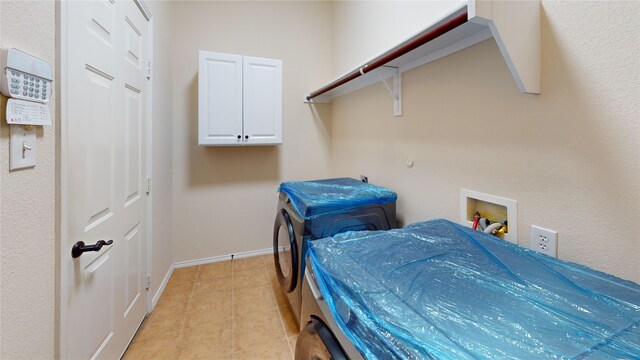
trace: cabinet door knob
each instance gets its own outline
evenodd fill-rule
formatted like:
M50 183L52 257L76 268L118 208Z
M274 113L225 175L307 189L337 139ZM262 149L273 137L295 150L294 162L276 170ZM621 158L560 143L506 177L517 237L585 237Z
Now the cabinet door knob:
M250 137L247 135L245 135L245 139L248 139Z
M241 135L237 135L237 138L240 139L241 139Z

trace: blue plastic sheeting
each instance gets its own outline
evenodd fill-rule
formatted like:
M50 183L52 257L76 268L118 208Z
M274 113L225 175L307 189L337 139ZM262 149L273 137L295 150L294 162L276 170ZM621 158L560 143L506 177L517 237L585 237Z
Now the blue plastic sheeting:
M296 211L306 220L314 218L319 216L352 208L375 204L385 204L396 201L397 197L396 193L386 188L377 186L359 181L351 178L339 178L335 179L330 179L310 181L305 181L285 182L280 185L279 191L288 195Z
M310 242L309 254L321 291L339 326L367 359L413 359L417 358L458 359L611 359L640 359L640 285L583 266L542 255L480 232L443 220L434 220L390 231L342 233L334 237Z

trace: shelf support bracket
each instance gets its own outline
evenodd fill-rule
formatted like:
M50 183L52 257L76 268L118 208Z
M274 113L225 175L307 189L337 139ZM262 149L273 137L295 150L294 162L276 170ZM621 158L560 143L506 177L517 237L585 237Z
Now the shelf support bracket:
M386 80L378 72L378 75L385 86L387 90L393 99L393 112L394 116L398 117L402 116L401 79L401 74L399 68L393 67L395 70L394 74L392 75L393 81L392 87L390 87ZM384 67L392 68L388 66L384 66Z

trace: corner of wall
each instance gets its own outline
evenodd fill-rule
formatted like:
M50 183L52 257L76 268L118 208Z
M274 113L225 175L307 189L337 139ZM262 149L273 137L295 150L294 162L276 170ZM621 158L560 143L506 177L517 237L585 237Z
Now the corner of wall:
M172 271L173 266L172 251L173 217L173 160L173 90L172 83L173 63L171 35L173 31L171 16L173 3L168 1L148 1L148 5L152 14L153 24L153 62L152 89L153 93L152 116L152 139L151 168L152 184L151 201L152 221L150 225L151 237L151 262L150 267L151 285L147 301L149 308L153 308L164 288Z

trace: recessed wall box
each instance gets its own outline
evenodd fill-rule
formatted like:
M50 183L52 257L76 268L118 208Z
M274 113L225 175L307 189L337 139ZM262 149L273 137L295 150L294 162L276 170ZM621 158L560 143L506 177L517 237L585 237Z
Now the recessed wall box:
M42 59L22 51L15 48L7 48L1 50L0 54L1 72L2 70L1 79L0 90L3 95L14 98L44 103L48 103L51 98L53 90L52 82L53 78L51 68L48 62Z
M480 213L482 218L486 218L494 222L508 222L508 230L504 235L504 240L517 244L517 201L510 199L488 194L478 192L466 189L461 189L460 194L460 224L467 226L472 227L476 210Z

